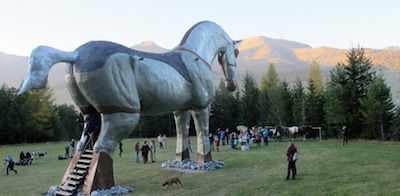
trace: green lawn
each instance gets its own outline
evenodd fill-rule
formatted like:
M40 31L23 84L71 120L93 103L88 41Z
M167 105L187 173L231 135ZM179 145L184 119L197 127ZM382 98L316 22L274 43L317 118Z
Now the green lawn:
M289 195L400 195L400 189L400 155L400 143L384 143L373 141L349 141L349 146L342 146L340 141L336 140L321 141L295 141L299 151L299 159L297 163L298 175L295 180L285 181L287 164L285 155L288 141L280 142L270 142L269 146L253 147L249 151L232 150L227 146L221 146L220 151L212 154L214 160L220 160L225 162L226 168L202 173L180 173L176 171L161 168L161 162L175 158L175 138L169 138L166 150L157 149L157 159L156 163L142 164L135 163L133 148L136 139L127 139L123 140L124 151L121 158L117 154L114 158L114 176L117 184L125 185L135 188L134 192L126 195ZM9 153L17 160L20 151L46 151L49 155L44 159L39 160L28 166L16 166L18 174L11 173L6 177L5 165L1 165L2 173L0 173L0 195L39 195L46 192L50 186L59 184L69 163L69 160L57 160L58 155L64 153L65 142L53 143L32 144L20 145L6 145L0 146L0 156L5 157ZM180 174L183 188L176 186L165 191L161 185L165 179ZM149 141L153 139L139 139L142 145L145 140ZM196 139L191 139L194 148ZM192 158L196 158L196 154L191 154Z

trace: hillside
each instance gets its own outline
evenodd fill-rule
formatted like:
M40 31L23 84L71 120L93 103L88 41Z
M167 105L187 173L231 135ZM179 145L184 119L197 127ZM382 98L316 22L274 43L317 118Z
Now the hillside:
M307 44L281 39L276 39L260 36L255 36L243 39L239 44L238 48L240 52L238 59L237 74L237 81L240 86L243 77L247 70L251 72L258 82L267 71L269 64L273 63L277 71L281 78L285 78L290 84L298 75L303 81L307 81L308 75L308 67L313 60L318 63L322 72L326 76L333 67L339 62L346 62L346 50L337 49L330 47L326 47L312 48ZM387 69L381 69L382 73L387 77L387 82L392 88L392 93L395 97L399 97L400 88L397 84L399 79L398 71L400 68L400 49L396 47L381 49L366 49L366 56L370 58L373 64L382 66ZM11 55L0 52L0 82L15 87L19 87L24 79L29 59L28 57ZM73 104L66 87L64 79L65 68L65 64L61 63L52 68L49 75L49 85L55 89L56 102L60 104L63 103ZM157 53L162 53L169 50L156 45L153 41L147 41L135 45L131 48L138 50ZM224 77L218 64L214 61L213 68L213 77L216 84Z
M335 66L339 62L345 62L347 58L346 55L347 50L344 50L327 47L320 47L318 48L303 48L294 50L295 56L300 60L308 62L315 61L320 65L325 66ZM370 58L373 64L385 67L391 70L400 70L400 49L391 49L387 48L379 50L375 49L365 48L365 57Z

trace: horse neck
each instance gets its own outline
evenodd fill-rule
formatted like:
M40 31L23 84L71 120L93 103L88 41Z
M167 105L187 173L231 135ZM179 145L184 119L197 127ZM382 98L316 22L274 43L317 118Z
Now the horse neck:
M191 31L185 36L178 47L182 49L188 50L196 54L203 59L209 64L211 64L215 58L218 52L227 45L227 40L223 37L227 37L226 33L220 29L217 28L209 31L205 30Z
M206 61L210 66L213 61L214 60L219 49L220 48L207 44L204 43L206 42L200 42L196 43L190 43L178 46L178 48L182 49L187 50L195 54L201 58L205 61Z

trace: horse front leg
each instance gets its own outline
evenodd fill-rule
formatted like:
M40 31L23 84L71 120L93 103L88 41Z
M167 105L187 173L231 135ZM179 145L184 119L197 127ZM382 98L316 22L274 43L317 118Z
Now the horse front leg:
M174 116L176 127L177 136L176 152L176 156L175 160L178 161L182 161L186 159L190 159L189 149L188 136L189 134L190 116L188 111L176 111L174 112Z
M108 154L112 158L114 154L116 148L120 141L129 135L133 131L137 124L140 118L140 113L113 113L111 114L102 114L101 130L98 138L94 146L94 150L96 153L100 152L104 152Z
M196 131L197 137L197 163L202 164L212 161L211 151L210 149L209 130L210 106L204 109L194 110L191 111L191 112L194 119L194 123Z

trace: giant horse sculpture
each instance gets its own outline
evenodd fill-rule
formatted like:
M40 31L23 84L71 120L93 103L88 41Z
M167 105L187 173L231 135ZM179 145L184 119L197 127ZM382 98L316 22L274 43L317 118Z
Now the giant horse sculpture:
M231 91L236 90L235 82L236 58L238 54L235 43L219 25L208 21L204 21L196 24L187 31L179 45L167 53L157 54L133 50L118 44L104 41L91 41L70 52L63 51L46 46L40 46L32 51L27 74L19 94L23 93L30 89L40 89L46 86L49 71L54 64L61 62L67 62L67 71L65 77L68 89L73 100L83 115L94 114L101 114L101 127L98 139L94 146L95 153L104 153L112 159L117 144L128 135L136 126L141 115L155 115L173 112L175 120L177 134L176 161L190 159L188 149L189 145L187 141L190 115L193 117L197 136L197 163L203 163L212 161L210 146L208 139L209 129L210 105L215 95L215 89L212 78L211 64L217 55L224 73L226 87ZM77 150L82 149L83 136Z

